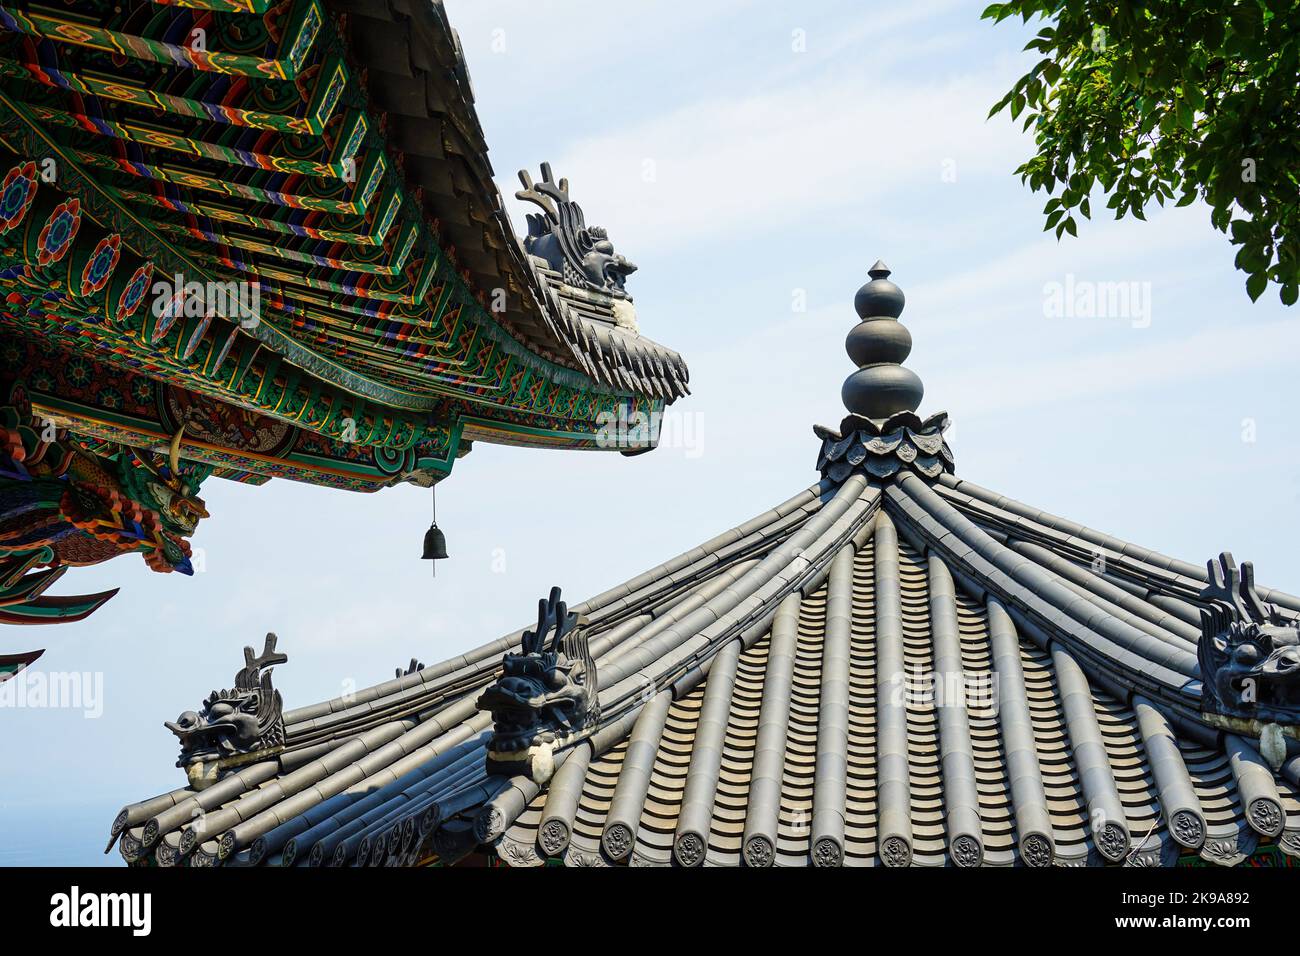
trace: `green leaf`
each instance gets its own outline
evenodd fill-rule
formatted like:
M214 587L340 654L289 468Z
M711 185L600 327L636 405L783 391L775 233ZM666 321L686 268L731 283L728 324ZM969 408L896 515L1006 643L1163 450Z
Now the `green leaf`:
M991 108L987 118L990 118L1006 107L1006 106L1013 96L1013 92L1009 92L995 103L993 107Z
M1263 272L1259 272L1251 275L1248 279L1246 285L1247 292L1252 302L1257 301L1262 294L1267 284L1267 274Z
M1015 123L1033 134L1032 155L1016 169L1024 186L1053 195L1059 182L1065 187L1059 203L1044 206L1045 229L1075 236L1078 216L1091 219L1091 196L1097 190L1116 217L1145 220L1149 204L1188 206L1200 197L1209 205L1210 227L1231 234L1236 265L1248 276L1253 299L1274 283L1285 300L1294 299L1300 278L1300 125L1294 122L1300 91L1300 0L1022 0L1005 0L986 7L983 17L999 21L1017 16L1038 32L1024 48L1038 53L989 115L1008 109Z

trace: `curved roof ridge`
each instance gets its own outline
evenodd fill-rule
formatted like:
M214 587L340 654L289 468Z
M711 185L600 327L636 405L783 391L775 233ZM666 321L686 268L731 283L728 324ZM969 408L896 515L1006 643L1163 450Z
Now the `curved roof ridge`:
M985 488L967 479L960 479L948 474L939 477L939 494L949 490L965 494L1011 517L1024 519L1041 528L1079 539L1137 561L1174 578L1186 578L1196 582L1198 589L1209 581L1205 566L1170 557L1039 509ZM1300 597L1278 589L1261 587L1258 592L1262 600L1279 605L1288 610L1300 613Z

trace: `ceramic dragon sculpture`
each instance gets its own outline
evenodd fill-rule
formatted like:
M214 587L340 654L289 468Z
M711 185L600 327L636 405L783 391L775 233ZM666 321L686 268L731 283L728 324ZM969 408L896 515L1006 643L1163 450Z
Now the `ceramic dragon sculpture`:
M1281 761L1282 732L1293 737L1300 720L1300 622L1284 617L1275 606L1263 602L1256 591L1252 563L1244 562L1239 569L1231 554L1226 552L1208 563L1210 585L1199 595L1209 606L1201 610L1201 636L1197 647L1203 687L1202 707L1208 719L1238 731L1260 735L1262 751L1275 764Z
M541 166L543 181L535 184L528 171L519 171L519 178L525 189L516 192L516 198L535 203L544 213L527 215L528 233L524 241L525 250L548 264L569 285L597 290L618 299L631 300L625 289L626 278L638 268L623 256L616 253L605 229L598 226L587 226L582 208L570 199L568 179L555 180L550 165L544 162Z
M245 665L237 672L233 688L211 692L198 711L186 711L175 720L164 724L181 742L181 750L176 765L185 769L192 786L200 790L216 782L222 772L279 751L285 744L282 695L271 685L272 666L287 662L287 655L276 652L277 635L268 632L261 654L255 655L252 646L244 648Z
M480 695L476 706L493 714L494 730L488 749L487 764L489 773L504 774L526 773L540 784L548 780L554 768L553 754L585 737L598 725L600 717L597 670L588 646L584 619L567 609L558 587L551 590L548 599L540 600L536 630L523 632L521 653L505 655L500 678ZM553 633L548 647L546 637Z

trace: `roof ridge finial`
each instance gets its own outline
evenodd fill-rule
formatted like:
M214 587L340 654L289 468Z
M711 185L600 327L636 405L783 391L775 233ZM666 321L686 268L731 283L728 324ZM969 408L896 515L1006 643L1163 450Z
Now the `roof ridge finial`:
M892 271L879 259L869 270L871 279L858 290L853 304L861 321L848 333L845 350L858 368L844 381L841 397L850 414L880 422L902 411L915 412L921 403L925 388L918 376L901 365L911 352L911 335L898 319L905 305L905 297L901 289L889 279Z

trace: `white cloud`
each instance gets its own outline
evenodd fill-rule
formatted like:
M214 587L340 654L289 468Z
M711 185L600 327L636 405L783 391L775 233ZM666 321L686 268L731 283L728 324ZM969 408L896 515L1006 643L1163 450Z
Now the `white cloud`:
M1045 356L1032 363L984 362L963 372L955 369L944 381L945 392L957 397L963 415L971 417L1102 396L1110 398L1126 393L1167 388L1183 383L1236 377L1294 363L1294 356L1300 353L1300 318L1240 325L1220 325L1174 340L1149 340L1129 348L1086 355Z
M1044 283L1063 280L1067 273L1092 281L1169 283L1193 277L1203 266L1191 253L1220 251L1228 255L1228 241L1210 227L1207 210L1199 204L1155 213L1144 223L1114 221L1109 215L1081 224L1079 237L1056 241L1052 233L1035 233L1036 220L1027 221L1025 233L1035 238L1007 251L981 245L977 224L969 238L971 260L931 281L909 285L907 292L924 310L926 334L937 337L982 321L1011 316L1036 320L1040 317ZM1167 314L1155 316L1154 321L1182 321Z
M638 251L691 243L693 238L773 234L790 222L805 222L833 211L838 218L887 194L923 181L928 187L939 182L944 161L953 160L963 177L1006 173L1025 149L1017 136L1002 124L984 122L989 103L996 99L999 84L990 73L938 85L897 86L873 83L860 72L746 96L709 98L606 134L573 142L553 165L577 184L590 219L610 228L616 236L632 236ZM917 117L946 116L944 123L916 122Z

